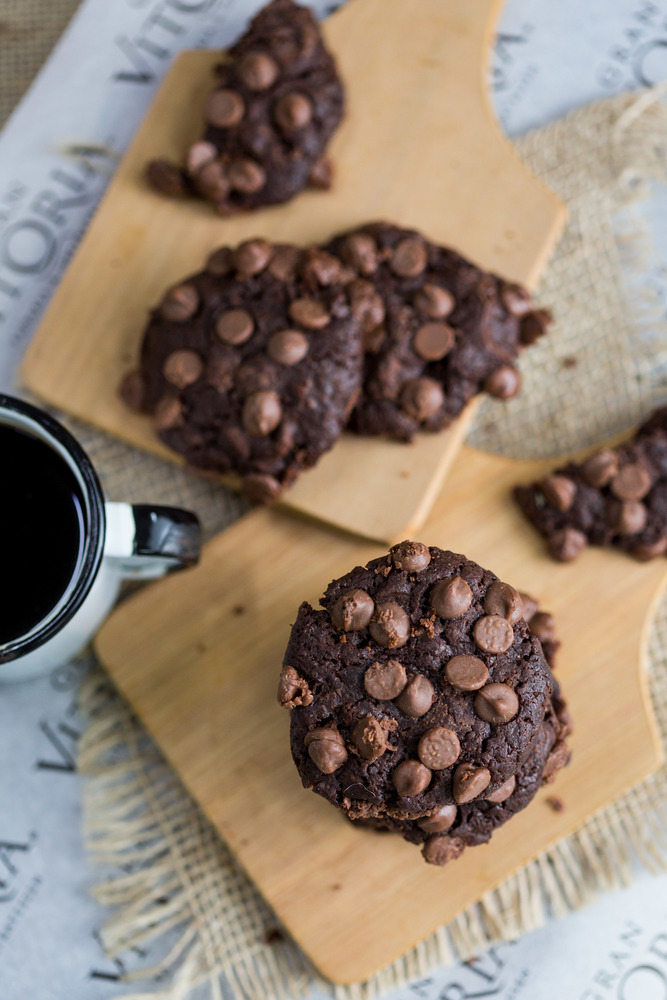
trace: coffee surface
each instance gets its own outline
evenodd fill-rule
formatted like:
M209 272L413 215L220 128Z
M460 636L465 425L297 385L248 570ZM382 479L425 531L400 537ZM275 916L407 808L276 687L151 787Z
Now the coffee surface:
M81 557L84 535L84 502L80 487L73 473L61 456L42 441L16 428L0 425L0 452L3 468L3 482L0 497L0 522L3 538L2 553L3 599L0 606L0 645L16 640L37 626L58 603L72 580Z

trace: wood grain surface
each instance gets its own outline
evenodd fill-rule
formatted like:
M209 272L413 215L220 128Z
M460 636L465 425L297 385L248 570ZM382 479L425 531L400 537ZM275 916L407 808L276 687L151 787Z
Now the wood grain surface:
M302 787L290 757L287 714L276 705L276 687L289 630L302 599L316 603L330 580L384 550L278 510L255 511L210 543L197 570L160 581L119 607L97 637L97 651L112 677L257 886L317 967L332 981L346 983L363 980L407 951L651 772L662 759L644 676L647 630L667 573L664 559L642 565L614 552L588 549L574 565L551 562L539 537L525 524L509 495L512 485L542 474L548 463L517 463L462 449L419 537L425 542L464 553L521 589L533 593L556 617L562 643L557 670L573 715L572 763L535 801L496 833L489 845L467 850L462 858L442 869L426 866L418 849L395 836L355 829L328 803ZM564 812L555 813L544 800L555 793L565 802Z
M168 200L148 190L143 178L146 162L157 155L181 161L185 148L201 132L200 106L212 83L211 69L220 56L211 52L187 52L178 57L113 179L29 349L23 369L25 384L45 401L153 453L178 461L154 436L149 419L131 414L115 395L121 376L135 365L147 313L170 284L201 268L210 249L258 235L284 241L319 242L348 227L382 218L421 229L431 238L454 246L481 265L533 286L563 225L565 211L556 197L528 172L498 128L488 103L486 77L491 34L501 0L351 0L324 24L325 35L338 60L347 91L348 112L330 147L337 178L332 192L306 192L287 205L223 220L202 202ZM465 433L472 410L450 431L439 436L421 435L412 446L344 435L337 447L286 494L285 504L364 536L388 541L415 530L423 521Z

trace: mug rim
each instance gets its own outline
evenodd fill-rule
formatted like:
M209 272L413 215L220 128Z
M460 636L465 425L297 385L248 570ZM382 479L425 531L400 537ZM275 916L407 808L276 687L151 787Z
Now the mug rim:
M0 393L0 425L3 412L16 413L35 423L64 449L77 467L86 493L89 507L89 521L84 542L84 551L79 573L68 601L52 618L47 616L42 627L24 636L0 645L0 666L32 651L45 643L60 631L73 617L79 609L90 591L102 561L105 538L104 496L98 476L89 458L83 448L68 430L48 413L31 404L12 396Z

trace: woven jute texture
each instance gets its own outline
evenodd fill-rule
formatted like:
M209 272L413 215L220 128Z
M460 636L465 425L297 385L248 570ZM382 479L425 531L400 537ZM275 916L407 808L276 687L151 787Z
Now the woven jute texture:
M0 0L0 128L2 126L42 65L79 5L80 0Z
M654 90L595 104L522 139L516 146L529 165L569 204L568 228L542 282L540 298L555 305L558 323L547 339L524 356L524 395L509 405L484 402L471 438L476 446L517 455L554 455L601 440L634 424L664 398L667 338L661 304L651 274L657 260L641 202L652 184L667 182L667 107ZM120 699L98 670L85 682L81 701L90 721L81 743L80 764L85 780L86 838L94 859L123 871L97 888L97 897L112 908L102 937L112 955L163 937L164 959L134 978L160 973L160 997L187 998L196 987L211 998L299 997L314 984L329 990L294 943L282 935L276 919ZM469 956L502 939L510 939L629 881L633 856L655 871L667 860L667 772L665 768L611 806L591 818L581 830L533 862L406 957L366 983L334 991L345 1000L376 996L459 956ZM202 515L208 533L219 530L240 514L243 505L227 491L77 425L75 429L100 470L112 498L158 500L192 506ZM650 682L660 730L667 745L667 602L658 615L652 636ZM136 996L154 995L155 985L145 981Z

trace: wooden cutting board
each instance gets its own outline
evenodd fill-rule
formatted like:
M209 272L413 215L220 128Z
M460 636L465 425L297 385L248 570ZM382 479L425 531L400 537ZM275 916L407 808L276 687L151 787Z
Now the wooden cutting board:
M143 179L145 163L157 155L180 161L186 147L202 130L199 108L212 82L211 69L220 56L213 52L186 52L176 60L114 178L29 349L23 369L24 383L42 399L139 447L171 459L177 458L155 439L148 419L128 413L115 394L122 375L135 365L147 313L169 285L201 267L210 249L258 235L301 243L323 241L347 227L382 218L422 229L431 238L454 246L484 266L533 287L563 225L565 211L556 197L528 172L498 128L488 103L486 78L492 30L501 0L419 0L419 4L382 0L351 0L323 25L328 42L338 59L348 95L348 113L330 148L336 168L336 185L330 193L306 192L287 205L221 221L204 203L172 201L150 192ZM348 436L286 495L285 504L368 537L389 541L413 531L422 523L465 433L471 411L447 435L421 436L412 446Z
M337 984L363 980L396 959L654 770L663 759L645 680L647 631L667 573L664 559L642 565L614 552L590 549L574 564L556 564L546 556L541 540L522 519L510 496L511 486L542 474L553 463L518 463L462 449L419 537L425 542L464 553L531 594L556 615L562 645L557 669L575 721L572 764L522 813L495 834L491 844L466 851L462 858L442 869L425 865L418 849L395 836L355 829L324 800L302 788L289 754L288 715L276 705L276 687L289 630L302 599L315 603L331 579L381 553L382 549L277 510L254 511L209 544L198 569L160 581L119 607L97 637L97 652L115 682L271 906L322 973ZM545 801L553 793L563 799L565 810L556 814Z

